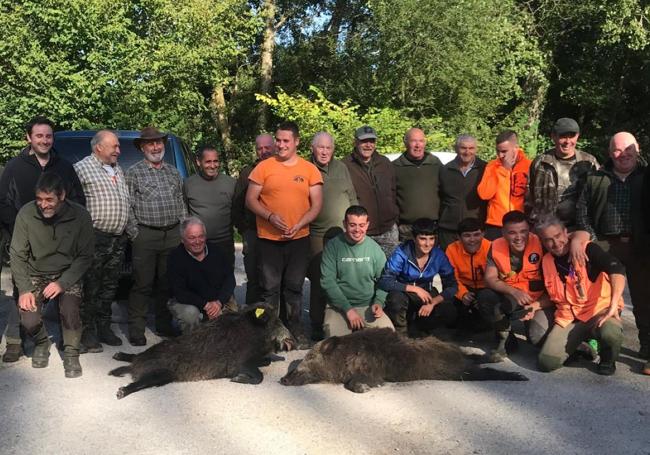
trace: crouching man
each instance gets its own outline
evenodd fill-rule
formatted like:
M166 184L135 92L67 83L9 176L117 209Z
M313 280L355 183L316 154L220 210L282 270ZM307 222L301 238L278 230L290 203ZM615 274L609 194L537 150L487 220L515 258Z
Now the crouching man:
M392 329L393 325L383 310L386 293L375 286L380 277L386 260L384 252L374 240L366 236L369 224L367 210L360 206L351 206L346 210L343 223L345 231L329 241L324 247L321 264L321 286L325 293L327 301L324 319L324 333L326 337L347 335L353 331L369 327L383 328L388 327Z
M206 243L206 226L198 217L188 217L180 223L181 244L170 253L167 264L167 273L172 298L168 301L168 308L178 323L183 333L188 333L202 321L215 319L225 312L237 312L237 305L233 298L233 293L236 283L229 256L215 245Z
M623 338L623 331L620 316L624 304L622 297L625 285L625 268L617 258L605 252L596 243L587 243L585 251L587 262L582 266L574 266L570 258L570 242L567 230L560 220L552 216L541 220L537 226L537 230L544 245L548 251L542 260L545 286L551 299L556 304L554 324L543 346L538 358L539 370L547 372L559 369L581 343L591 337L600 340L600 361L597 372L603 375L613 375L616 369L615 363L620 351Z
M510 211L503 216L502 237L492 242L487 258L485 280L488 287L500 294L500 299L495 302L487 301L479 303L481 314L491 317L496 333L497 345L490 355L490 361L495 362L503 361L507 356L506 344L516 344L516 339L511 332L511 320L518 319L524 320L528 341L535 346L540 345L553 322L553 305L545 292L541 266L543 253L540 240L530 229L524 213L519 211Z
M45 173L38 179L35 190L36 201L25 204L18 213L10 247L12 273L19 293L18 303L22 325L34 341L35 347L32 359L32 368L48 367L51 343L41 317L42 305L49 300L58 298L64 347L63 358L65 377L74 378L83 375L79 359L79 349L81 334L80 306L82 297L82 277L92 262L94 250L94 233L90 215L82 206L67 200L62 179L55 173Z
M386 264L378 287L388 292L386 303L386 310L397 331L416 337L439 326L451 327L456 323L457 313L453 299L458 289L453 269L448 259L436 243L437 226L433 219L421 218L414 221L411 227L412 240L408 240L395 249ZM433 285L433 279L439 273L443 289L441 294Z

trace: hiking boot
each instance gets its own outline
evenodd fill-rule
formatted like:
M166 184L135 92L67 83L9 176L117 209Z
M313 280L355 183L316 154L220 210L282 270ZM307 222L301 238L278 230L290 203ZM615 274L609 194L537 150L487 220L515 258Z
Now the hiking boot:
M21 344L17 344L13 343L9 344L9 342L6 346L6 350L2 357L2 361L6 363L10 363L18 361L23 354L23 350L22 349Z
M136 336L131 336L129 337L129 341L132 346L145 346L147 343L145 336L144 335Z
M41 325L39 329L33 337L35 347L32 356L32 368L44 368L48 366L50 353L51 342L44 325Z
M600 353L600 361L597 368L597 373L601 375L605 375L609 376L614 374L616 370L616 366L613 351L611 348L602 346Z
M81 338L81 343L79 347L80 354L91 353L99 353L103 352L103 348L98 339L94 328L86 327L83 331Z
M106 344L110 346L121 346L123 342L121 338L115 335L109 324L101 324L98 328L98 337L100 342Z
M63 362L65 377L68 378L74 378L82 376L82 369L79 360L79 351L82 329L70 329L62 328L62 335L64 347L63 354Z

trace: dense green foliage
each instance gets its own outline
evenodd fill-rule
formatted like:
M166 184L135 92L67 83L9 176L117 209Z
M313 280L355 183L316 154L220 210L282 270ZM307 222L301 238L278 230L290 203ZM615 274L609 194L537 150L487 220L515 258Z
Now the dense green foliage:
M592 0L586 3L567 0L347 0L273 0L275 15L272 93L257 95L260 85L260 65L265 25L262 8L270 0L113 0L0 0L0 157L7 159L24 145L23 123L38 113L51 117L62 129L111 127L138 129L150 123L179 134L194 144L207 141L218 142L229 136L229 162L234 169L251 158L260 102L269 105L272 115L266 128L281 118L295 119L302 128L304 152L314 131L329 130L336 138L339 156L350 151L353 129L367 122L378 130L382 152L401 151L403 134L411 125L425 128L431 149L449 149L457 133L473 133L479 138L483 156L492 156L494 134L504 127L517 130L530 156L548 147L548 131L556 117L573 116L582 126L582 146L593 152L602 153L608 136L623 128L636 134L643 146L649 144L646 116L650 106L650 6L642 0Z

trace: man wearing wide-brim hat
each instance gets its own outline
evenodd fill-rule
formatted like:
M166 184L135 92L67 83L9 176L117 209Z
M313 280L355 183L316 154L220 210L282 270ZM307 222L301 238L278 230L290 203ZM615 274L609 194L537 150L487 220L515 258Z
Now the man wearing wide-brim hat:
M166 306L169 290L166 275L167 257L170 251L180 244L179 223L187 214L182 191L182 180L178 171L171 165L163 161L167 135L154 127L144 127L133 143L143 154L145 158L131 167L125 175L131 198L134 224L129 226L129 236L132 240L133 266L133 275L134 283L129 296L128 309L129 341L134 346L146 345L145 328L147 311L152 297L154 302L156 331L161 335L169 335L173 333L170 313Z

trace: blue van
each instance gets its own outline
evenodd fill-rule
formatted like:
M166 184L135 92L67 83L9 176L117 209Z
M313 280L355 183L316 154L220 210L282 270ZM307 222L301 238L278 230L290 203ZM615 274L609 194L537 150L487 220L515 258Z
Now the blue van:
M54 148L59 155L73 164L91 154L90 141L98 130L80 130L78 131L59 131L54 133ZM175 167L184 179L196 172L196 168L193 156L189 147L184 141L174 134L169 134L165 149L164 161ZM143 159L142 153L135 147L133 140L141 135L139 131L127 130L115 130L119 140L121 153L118 162L124 171L134 164Z

